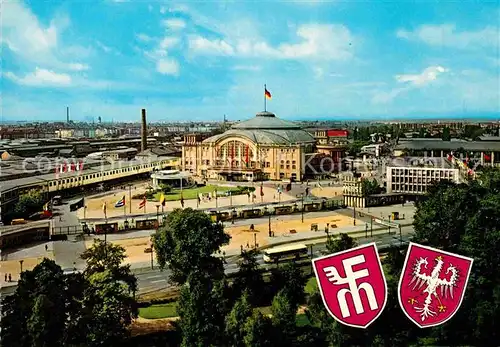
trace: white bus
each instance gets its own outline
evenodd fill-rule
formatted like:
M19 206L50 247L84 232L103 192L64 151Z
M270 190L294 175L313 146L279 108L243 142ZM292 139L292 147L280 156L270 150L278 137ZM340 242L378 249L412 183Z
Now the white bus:
M309 257L308 256L308 249L306 245L300 244L296 244L294 245L290 245L282 246L271 248L264 250L263 255L263 260L267 263L271 263L282 260L297 260Z

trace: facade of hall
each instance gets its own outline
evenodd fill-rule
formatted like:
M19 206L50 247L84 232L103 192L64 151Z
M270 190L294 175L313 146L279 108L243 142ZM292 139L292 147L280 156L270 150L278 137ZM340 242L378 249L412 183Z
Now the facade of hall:
M285 179L302 180L306 171L307 161L310 156L314 155L316 139L308 132L295 123L282 120L269 112L260 112L253 118L234 125L224 133L202 140L199 135L185 135L182 151L182 170L188 171L197 176L209 179L237 181L276 180Z

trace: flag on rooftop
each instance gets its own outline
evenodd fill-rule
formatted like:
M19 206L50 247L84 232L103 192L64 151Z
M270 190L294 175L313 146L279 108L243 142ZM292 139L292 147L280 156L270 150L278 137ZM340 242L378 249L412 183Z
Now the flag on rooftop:
M267 99L271 99L272 97L271 93L268 91L266 87L265 88L265 96Z

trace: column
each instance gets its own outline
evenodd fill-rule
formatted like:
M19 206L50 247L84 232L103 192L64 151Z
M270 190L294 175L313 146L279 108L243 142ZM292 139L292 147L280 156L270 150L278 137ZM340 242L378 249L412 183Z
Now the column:
M441 150L441 158L445 157L444 156L444 152L445 151Z
M434 152L435 151L431 150L431 157L434 157Z
M485 152L481 151L480 156L480 164L483 165L484 165L484 153Z
M491 163L493 167L494 165L494 153L496 153L492 151L491 154Z

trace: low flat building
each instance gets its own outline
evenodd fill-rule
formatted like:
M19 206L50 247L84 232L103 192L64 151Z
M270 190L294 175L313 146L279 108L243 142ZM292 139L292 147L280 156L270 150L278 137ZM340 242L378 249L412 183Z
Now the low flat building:
M399 144L394 148L394 156L408 156L437 157L444 158L453 152L455 156L460 156L467 157L472 160L477 160L481 165L492 166L500 166L500 141L469 141L454 139L450 141L444 141L437 139L429 138L431 139L400 139Z

